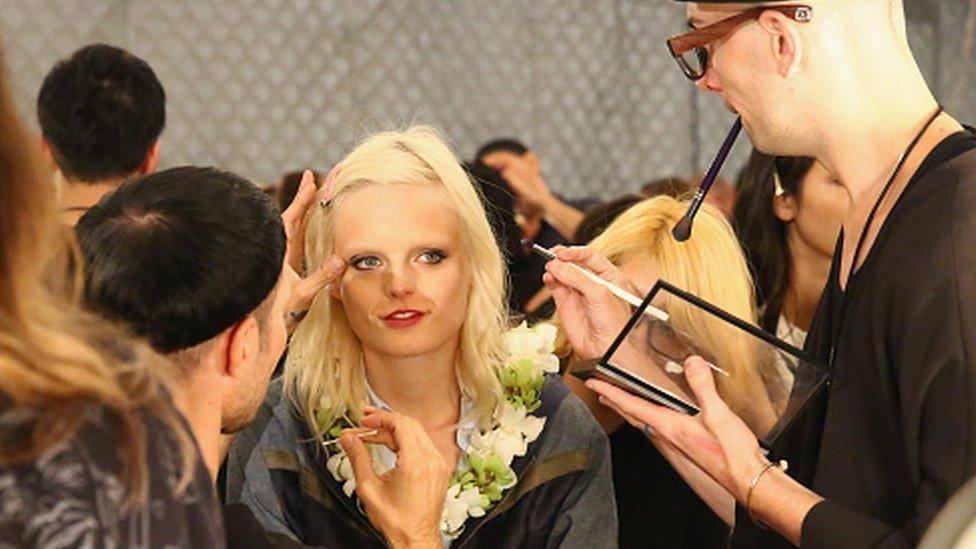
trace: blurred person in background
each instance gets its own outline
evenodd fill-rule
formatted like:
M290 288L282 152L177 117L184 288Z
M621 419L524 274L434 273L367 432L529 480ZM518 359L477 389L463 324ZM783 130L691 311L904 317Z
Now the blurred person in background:
M515 197L515 218L522 232L521 238L547 248L571 242L586 210L599 202L594 200L567 201L550 191L542 176L540 162L537 154L516 139L494 139L484 145L476 152L474 164L481 163L499 172ZM514 262L521 281L514 289L513 303L517 304L519 311L528 312L526 306L531 298L543 287L542 278L545 268L545 260L534 254L523 254Z
M801 349L828 277L838 233L849 202L844 187L820 164L810 157L774 157L754 150L739 178L739 198L734 211L734 226L754 277L761 327Z
M0 533L2 544L14 547L221 547L225 543L217 499L193 438L164 385L165 362L144 345L130 341L125 334L80 308L80 286L66 274L73 244L68 229L58 222L55 192L49 173L39 166L39 153L15 114L4 72L0 67L0 327Z
M130 176L154 172L160 159L160 136L165 125L165 91L152 69L145 61L122 49L104 44L95 44L81 48L66 59L59 61L45 77L37 96L37 115L42 134L42 150L58 169L59 197L62 220L73 225L87 209Z

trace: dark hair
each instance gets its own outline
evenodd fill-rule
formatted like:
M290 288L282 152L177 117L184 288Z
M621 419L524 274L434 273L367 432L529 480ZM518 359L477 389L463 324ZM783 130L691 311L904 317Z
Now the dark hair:
M211 168L180 167L141 177L122 185L84 215L76 228L85 259L86 301L97 312L128 325L138 335L146 337L157 351L165 353L186 349L211 339L255 311L272 292L281 274L286 243L282 222L271 200L255 185L235 175Z
M807 157L773 157L754 150L739 177L738 186L739 196L733 212L733 225L744 252L755 282L757 303L761 311L761 325L768 330L775 330L790 281L792 266L786 235L786 224L776 216L773 210L773 199L775 195L774 169L778 175L784 191L794 196L798 195L802 181L813 165L814 159Z
M0 295L1 355L0 401L0 467L26 467L34 471L31 461L40 460L74 444L103 438L75 438L83 428L101 418L94 408L103 407L115 428L113 444L93 450L118 457L121 468L105 472L119 479L127 505L146 502L150 487L147 457L147 426L153 418L160 420L181 456L180 469L172 472L182 477L179 486L186 486L200 457L181 415L176 411L157 376L159 358L145 346L131 342L106 322L81 309L77 284L67 276L69 260L75 257L73 240L56 218L55 189L39 159L37 147L16 113L0 51ZM17 516L13 518L15 528L31 517ZM84 446L75 446L76 451L85 452ZM117 484L105 483L111 489L115 491Z
M664 195L679 199L689 198L694 193L695 185L690 181L686 179L678 177L667 177L653 180L642 186L640 193L644 198L651 198L660 195Z
M604 204L589 209L579 224L574 235L575 244L587 244L598 236L621 214L635 204L641 201L643 197L632 194L627 194L614 199Z
M148 63L122 49L104 44L94 44L80 49L69 58L58 62L44 79L37 100L37 111L40 127L58 166L67 178L88 182L93 182L130 175L138 169L165 126L165 91Z
M480 147L475 155L475 162L481 162L486 155L497 152L510 152L520 156L529 151L528 147L520 141L513 138L501 138L492 140Z
M464 166L480 195L490 223L494 231L500 249L509 257L521 250L521 238L522 232L515 221L515 215L514 208L515 200L500 172L479 162L465 164Z

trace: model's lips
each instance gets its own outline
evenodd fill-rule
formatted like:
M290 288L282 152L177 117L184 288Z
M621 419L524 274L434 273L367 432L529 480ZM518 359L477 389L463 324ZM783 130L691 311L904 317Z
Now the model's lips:
M422 311L411 309L398 309L382 317L382 318L386 324L392 327L407 327L412 326L420 322L426 313Z

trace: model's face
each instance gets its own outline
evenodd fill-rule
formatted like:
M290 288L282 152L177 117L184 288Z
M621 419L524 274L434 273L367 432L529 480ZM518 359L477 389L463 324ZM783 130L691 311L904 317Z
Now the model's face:
M231 399L226 405L222 420L222 433L232 433L241 430L252 421L265 397L267 387L275 368L283 353L287 343L287 308L298 277L291 268L284 268L275 288L269 309L256 312L259 345L255 356L247 364L242 366Z
M848 207L848 195L846 191L830 172L818 162L814 162L810 170L803 178L796 201L796 212L792 223L789 227L791 244L796 241L827 257L832 257L839 231Z
M461 328L466 316L471 277L462 245L461 225L457 213L450 205L442 187L414 185L374 185L358 190L347 196L336 206L334 251L350 265L332 295L341 301L351 326L361 341L365 351L388 357L407 357L433 353L458 344Z

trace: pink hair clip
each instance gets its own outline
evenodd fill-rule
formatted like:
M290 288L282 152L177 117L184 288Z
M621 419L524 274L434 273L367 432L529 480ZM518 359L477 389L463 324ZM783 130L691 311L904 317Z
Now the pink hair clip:
M322 197L320 201L321 208L327 207L331 201L331 199L335 183L338 177L341 167L340 165L336 165L328 174L322 188Z

